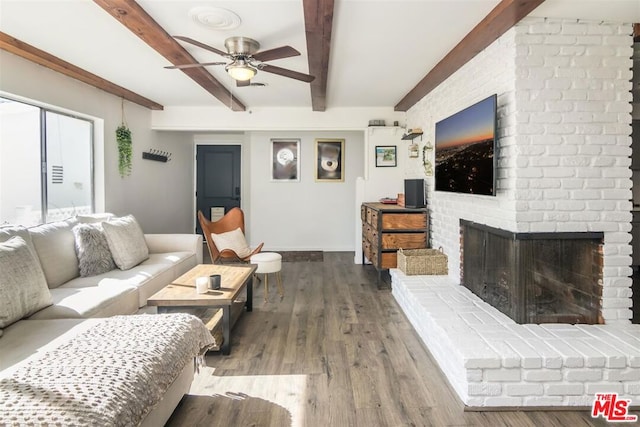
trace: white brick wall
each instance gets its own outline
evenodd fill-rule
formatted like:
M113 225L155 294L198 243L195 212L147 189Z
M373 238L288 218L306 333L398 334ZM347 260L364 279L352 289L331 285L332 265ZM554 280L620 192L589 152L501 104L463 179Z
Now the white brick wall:
M450 276L457 281L459 275L459 219L464 219L516 232L603 231L605 236L603 315L606 323L629 323L631 316L631 301L629 292L609 292L610 288L631 288L631 257L630 237L631 205L630 139L631 107L632 28L630 24L620 24L526 18L463 67L407 112L407 128L422 127L425 133L423 140L433 142L436 122L494 93L498 93L497 197L454 194L435 192L433 177L427 177L428 205L431 215L431 243L433 247L442 246L449 257ZM408 177L425 177L419 159L410 164Z

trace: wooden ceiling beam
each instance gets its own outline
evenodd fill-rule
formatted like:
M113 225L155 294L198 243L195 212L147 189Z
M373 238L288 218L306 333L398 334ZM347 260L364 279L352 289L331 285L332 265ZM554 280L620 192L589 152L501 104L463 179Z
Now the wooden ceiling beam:
M0 49L4 50L45 67L119 97L153 110L162 110L163 106L136 93L115 84L52 55L33 46L19 40L5 33L0 32Z
M140 6L133 0L93 0L101 7L146 43L174 65L180 65L199 62L190 54L172 37ZM245 111L246 107L238 99L204 68L186 68L181 70L202 87L225 105L230 107L234 111Z
M316 77L310 84L313 111L326 111L326 96L328 76L330 52L332 26L334 7L334 0L303 0L303 4L309 68L309 74Z
M503 0L440 61L395 107L395 111L405 111L409 109L466 63L487 47L541 4L545 0Z

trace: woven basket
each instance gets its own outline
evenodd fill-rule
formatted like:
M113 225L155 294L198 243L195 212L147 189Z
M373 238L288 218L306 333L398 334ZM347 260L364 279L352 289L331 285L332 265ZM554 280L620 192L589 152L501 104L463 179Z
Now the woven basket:
M397 267L407 275L448 275L448 259L441 247L438 249L415 249L407 250L399 249L397 255Z

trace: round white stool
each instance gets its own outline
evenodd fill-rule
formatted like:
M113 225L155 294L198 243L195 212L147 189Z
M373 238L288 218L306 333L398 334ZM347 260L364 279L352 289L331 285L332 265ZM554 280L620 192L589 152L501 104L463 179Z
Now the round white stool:
M250 263L258 265L255 274L264 274L264 301L268 302L268 273L275 273L277 285L278 285L278 292L282 300L284 293L281 276L282 257L280 254L271 252L261 252L251 256Z

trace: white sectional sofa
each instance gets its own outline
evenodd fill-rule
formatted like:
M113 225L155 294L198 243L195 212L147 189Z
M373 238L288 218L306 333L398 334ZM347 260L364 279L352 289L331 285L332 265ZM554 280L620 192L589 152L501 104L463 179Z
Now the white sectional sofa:
M0 282L0 379L5 378L30 359L62 342L68 341L94 323L97 318L134 314L146 305L147 298L202 261L203 240L201 235L177 234L146 234L143 239L148 253L144 260L130 268L122 269L118 268L93 276L81 277L74 230L76 224L108 219L108 217L80 217L27 229L20 226L0 226L0 245L6 245L10 240L24 243L11 237L18 236L24 240L44 273L51 303L13 322L7 320L15 307L2 308L3 304L13 304L5 298L12 293L6 290L11 286ZM167 391L162 401L146 416L144 425L161 425L166 421L181 398L188 391L193 375L193 363L187 363L183 371Z
M148 234L144 236L149 254L148 258L136 266L126 270L115 269L95 276L80 277L73 227L83 221L87 221L85 216L64 221L42 225L28 229L18 226L0 227L0 243L15 235L20 235L34 248L46 278L53 300L53 304L31 315L31 319L82 318L106 317L117 314L132 314L145 305L147 298L202 261L203 236L183 234Z

